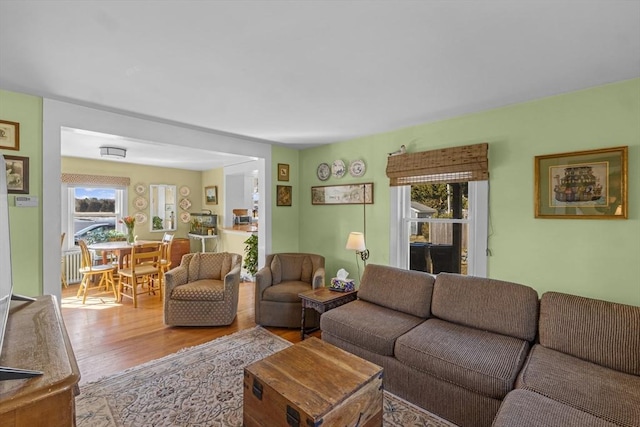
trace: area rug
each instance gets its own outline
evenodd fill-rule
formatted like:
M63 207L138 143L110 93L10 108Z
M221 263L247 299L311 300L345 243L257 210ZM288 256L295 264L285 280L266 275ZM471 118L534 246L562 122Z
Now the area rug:
M81 394L76 399L77 427L135 427L148 426L161 427L168 426L213 427L242 426L243 367L289 346L289 342L260 327L256 327L235 333L195 347L189 348L102 379L80 386ZM421 426L450 427L448 423L385 391L384 400L384 426Z

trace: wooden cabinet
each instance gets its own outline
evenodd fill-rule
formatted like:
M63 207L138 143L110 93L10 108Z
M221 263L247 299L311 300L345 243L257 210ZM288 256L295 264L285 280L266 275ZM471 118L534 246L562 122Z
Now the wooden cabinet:
M0 365L17 368L42 371L43 375L27 379L0 381L0 427L41 426L45 425L49 427L75 426L75 397L79 392L77 384L80 378L80 373L67 334L56 299L49 295L38 297L34 302L12 301Z
M171 269L179 266L183 255L191 252L190 249L190 239L186 238L174 238L172 242L171 253Z

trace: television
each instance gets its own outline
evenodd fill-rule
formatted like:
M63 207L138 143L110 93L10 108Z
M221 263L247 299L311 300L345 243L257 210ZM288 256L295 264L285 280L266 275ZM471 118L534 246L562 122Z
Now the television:
M8 192L6 176L6 166L4 156L0 154L0 355L2 355L4 348L4 338L7 324L9 320L9 313L12 299L29 300L34 300L30 298L17 296L12 293L13 289L10 242L8 201ZM27 378L42 374L43 372L0 366L0 380L20 379Z

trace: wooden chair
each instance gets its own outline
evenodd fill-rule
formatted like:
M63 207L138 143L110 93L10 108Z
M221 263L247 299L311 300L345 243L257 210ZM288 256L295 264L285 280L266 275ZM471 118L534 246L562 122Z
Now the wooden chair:
M66 277L66 270L65 268L66 264L64 255L62 255L61 258L61 284L66 288L68 287L68 283ZM61 235L61 249L63 249L63 245L66 233L64 231Z
M131 253L128 257L128 263L119 270L120 281L119 290L119 294L120 300L123 296L133 300L133 306L137 309L138 295L145 294L155 294L157 290L162 297L161 278L162 272L160 262L162 251L160 242L148 243L133 246Z
M114 273L115 267L111 265L100 265L94 266L90 251L84 241L80 239L79 244L81 251L81 267L79 271L83 276L77 293L77 297L83 294L83 305L86 301L87 291L94 289L105 289L101 294L112 292L117 301L118 299L118 292L114 280ZM94 285L96 276L100 277L98 284Z
M170 268L172 263L171 260L171 248L174 235L169 233L165 233L162 240L163 245L162 248L162 253L160 262L161 264L161 269L163 274L167 272Z

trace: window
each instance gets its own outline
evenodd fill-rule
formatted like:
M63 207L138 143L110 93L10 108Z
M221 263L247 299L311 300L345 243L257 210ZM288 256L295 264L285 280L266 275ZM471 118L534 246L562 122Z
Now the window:
M77 245L79 240L84 240L90 243L105 241L124 231L122 224L117 223L119 219L126 214L126 187L108 186L86 186L78 184L63 184L62 199L63 214L61 218L66 219L66 229L67 236L74 236L65 240L65 248L72 248Z
M389 157L387 167L391 188L391 232L390 263L398 267L437 273L444 271L486 277L487 273L488 203L488 143L398 155Z

